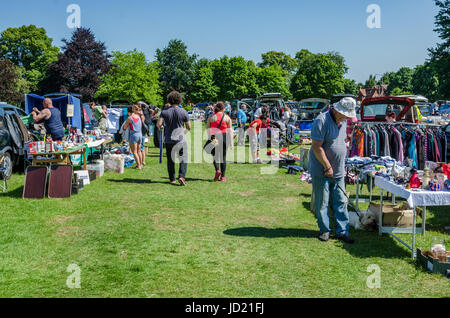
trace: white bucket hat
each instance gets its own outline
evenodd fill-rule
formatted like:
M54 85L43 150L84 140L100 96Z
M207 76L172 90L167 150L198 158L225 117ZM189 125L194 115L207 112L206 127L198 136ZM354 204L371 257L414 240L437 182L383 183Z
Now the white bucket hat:
M348 97L344 97L338 102L334 104L333 103L333 108L340 113L345 116L351 118L356 117L356 109L355 111L356 106L356 102L354 98Z

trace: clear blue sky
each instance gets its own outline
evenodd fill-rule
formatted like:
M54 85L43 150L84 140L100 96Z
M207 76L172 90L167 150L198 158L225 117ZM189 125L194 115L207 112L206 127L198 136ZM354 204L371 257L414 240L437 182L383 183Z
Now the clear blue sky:
M81 7L81 25L92 29L97 38L105 43L109 51L117 50L126 51L136 48L145 53L149 60L154 60L155 50L166 46L170 39L181 39L187 45L189 52L211 59L223 56L239 56L259 62L262 53L272 50L283 51L294 56L301 48L316 52L338 51L343 55L350 69L346 77L364 82L370 74L380 74L387 71L394 71L403 66L413 67L424 62L428 56L427 49L434 46L439 40L434 30L434 17L438 11L432 0L279 0L275 1L259 0L173 0L169 1L141 0L112 1L100 0L40 0L2 0L2 9L0 13L0 31L10 27L32 24L45 28L57 47L62 45L61 39L70 37L73 30L66 27L66 7L73 2ZM368 4L378 4L381 8L381 29L369 29L366 25Z

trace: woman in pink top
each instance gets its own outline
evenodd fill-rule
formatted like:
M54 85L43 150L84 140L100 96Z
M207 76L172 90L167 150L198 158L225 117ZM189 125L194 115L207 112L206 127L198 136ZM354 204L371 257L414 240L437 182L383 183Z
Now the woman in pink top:
M225 172L226 174L226 152L229 145L234 150L233 139L232 122L230 117L225 113L225 104L222 102L217 102L215 109L215 114L209 117L207 123L207 130L211 139L212 135L218 142L214 150L214 161L213 161L216 172L215 174L214 181L226 181Z

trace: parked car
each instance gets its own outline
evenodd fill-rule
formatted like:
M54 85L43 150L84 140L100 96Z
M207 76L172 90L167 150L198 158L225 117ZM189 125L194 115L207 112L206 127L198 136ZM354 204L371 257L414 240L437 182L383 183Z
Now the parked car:
M415 103L414 101L406 97L399 97L386 96L380 97L370 98L364 99L361 105L360 111L361 115L361 121L366 122L386 122L386 110L389 104L393 111L396 115L395 120L416 123L418 122L417 112L414 107L412 107Z
M281 93L265 93L257 98L255 104L255 108L254 106L255 111L259 108L264 104L269 106L269 114L271 121L280 121L282 116L281 112L283 107L285 106L285 103Z
M19 108L0 101L0 168L4 168L6 170L5 175L8 180L12 174L13 168L18 165L20 161L20 157L14 155L12 143L12 138L6 124L5 117L6 114L16 114L20 117L26 116L26 112Z
M322 110L327 108L329 102L327 99L317 98L310 98L304 99L299 101L298 107L298 111L297 120L295 124L300 129L300 135L310 135L313 122L316 117Z

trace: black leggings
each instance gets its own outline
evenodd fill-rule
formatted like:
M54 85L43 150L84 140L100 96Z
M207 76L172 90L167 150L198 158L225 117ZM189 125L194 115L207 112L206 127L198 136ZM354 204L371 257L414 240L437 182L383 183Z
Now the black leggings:
M222 133L215 136L218 141L218 145L215 148L215 153L213 163L216 171L221 171L221 176L225 178L226 168L226 159L228 143L227 134Z

